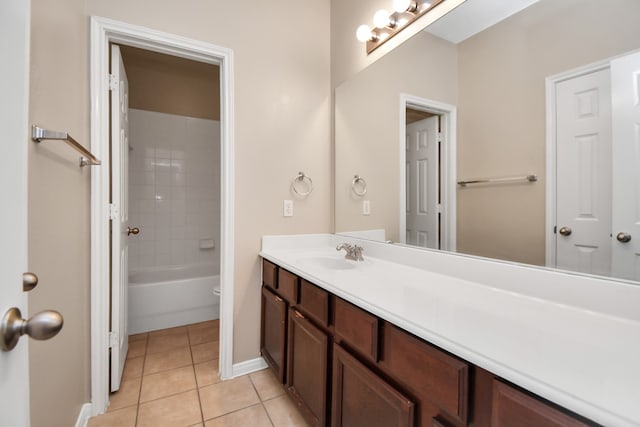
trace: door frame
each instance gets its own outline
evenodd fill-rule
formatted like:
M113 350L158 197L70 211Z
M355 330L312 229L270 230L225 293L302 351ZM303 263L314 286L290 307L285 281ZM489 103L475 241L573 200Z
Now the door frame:
M220 347L219 370L222 379L233 378L234 236L234 111L233 51L227 48L163 32L100 17L91 16L90 68L91 100L91 148L103 165L92 169L91 186L91 375L92 414L97 415L105 411L109 401L109 246L109 189L111 162L109 154L109 43L117 43L220 66L221 104L221 242L220 278L221 284L220 319Z
M556 242L557 235L554 230L557 222L557 202L556 198L557 172L557 135L556 86L561 82L610 68L611 58L565 71L545 78L545 109L546 113L545 124L546 161L545 232L545 267L556 267L556 257L557 253Z
M400 95L399 138L400 168L400 206L399 231L400 243L405 243L406 229L406 111L407 107L439 115L441 119L440 131L442 135L440 172L441 182L441 225L440 229L441 235L441 250L456 251L456 161L457 139L456 131L457 127L457 108L452 105L403 93Z

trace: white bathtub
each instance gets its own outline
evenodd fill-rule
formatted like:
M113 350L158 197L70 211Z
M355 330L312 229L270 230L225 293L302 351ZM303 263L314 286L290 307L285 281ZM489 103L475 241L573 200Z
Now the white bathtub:
M210 265L195 265L138 270L129 272L128 313L128 333L133 334L205 321L219 318L219 294L214 294L214 289L219 289L219 276L216 271L216 266Z

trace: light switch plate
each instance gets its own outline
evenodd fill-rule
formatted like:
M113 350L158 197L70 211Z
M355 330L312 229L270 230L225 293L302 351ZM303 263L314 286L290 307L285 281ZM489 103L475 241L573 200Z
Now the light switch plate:
M362 205L362 214L365 215L370 215L371 213L370 201L368 200L363 200Z
M286 217L292 217L293 215L293 200L284 200L283 205L283 216Z

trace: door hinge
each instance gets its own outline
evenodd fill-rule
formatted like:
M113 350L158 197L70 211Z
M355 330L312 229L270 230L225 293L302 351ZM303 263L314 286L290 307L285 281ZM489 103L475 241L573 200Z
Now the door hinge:
M442 143L443 141L443 139L442 132L438 132L437 135L437 142Z
M114 220L118 218L118 209L116 205L111 203L108 206L108 214L109 220Z
M115 75L111 74L109 74L108 77L109 86L109 90L115 90L117 87L118 89L118 80Z
M436 207L436 212L438 213L442 213L443 211L443 205L441 204L437 204Z
M109 332L109 348L117 348L119 345L119 338L118 334L113 332Z

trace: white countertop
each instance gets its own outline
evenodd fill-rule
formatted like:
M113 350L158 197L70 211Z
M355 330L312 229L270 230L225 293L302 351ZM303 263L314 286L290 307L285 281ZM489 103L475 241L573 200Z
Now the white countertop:
M324 234L325 235L264 236L260 255L338 296L470 362L594 421L609 426L640 426L640 286L619 282L476 258ZM336 245L346 241L364 246L365 262L344 261L344 253L335 251Z

